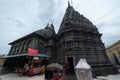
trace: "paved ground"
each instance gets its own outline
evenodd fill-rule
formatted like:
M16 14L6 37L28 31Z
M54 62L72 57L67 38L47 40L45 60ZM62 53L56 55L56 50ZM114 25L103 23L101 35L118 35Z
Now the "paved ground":
M44 75L38 75L30 77L29 76L25 76L19 77L21 76L17 73L12 73L4 71L3 72L0 66L0 80L44 80Z
M39 75L33 76L32 77L26 76L20 77L19 74L15 73L8 73L4 72L6 73L4 74L0 74L0 80L44 80L44 73L43 75ZM102 76L98 76L97 79L93 79L96 80L120 80L120 74L116 74L118 75L114 75ZM70 79L68 78L66 79L73 80L71 77ZM1 69L0 72L1 73ZM68 77L69 77L69 76L68 75Z
M0 79L1 78L0 80L40 80L44 80L44 75L40 75L32 76L33 77L26 76L20 77L18 74L14 73L8 73L10 74L0 75Z
M31 77L25 76L21 77L20 78L18 74L14 73L8 73L10 74L0 75L0 79L1 78L0 80L40 80L44 80L44 75L38 75ZM114 75L102 76L96 77L98 78L93 80L120 80L120 74L116 74L118 75Z
M120 80L120 74L116 74L118 75L114 75L102 76L96 77L99 78L95 80Z

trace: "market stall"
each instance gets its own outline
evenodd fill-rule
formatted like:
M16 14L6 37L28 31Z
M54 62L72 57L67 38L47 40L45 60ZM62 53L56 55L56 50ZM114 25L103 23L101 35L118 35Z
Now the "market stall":
M40 54L34 54L36 55L32 54L24 53L26 54L17 54L11 55L0 57L2 59L6 59L7 61L5 65L4 63L4 67L5 67L10 70L14 71L19 72L23 75L25 73L26 74L27 72L27 75L32 76L40 73L44 73L45 69L45 67L47 64L49 60L49 56L46 54L38 53Z
M28 72L30 76L32 76L36 74L43 73L45 72L45 66L46 66L48 61L44 58L34 57L33 58L31 62L30 67Z

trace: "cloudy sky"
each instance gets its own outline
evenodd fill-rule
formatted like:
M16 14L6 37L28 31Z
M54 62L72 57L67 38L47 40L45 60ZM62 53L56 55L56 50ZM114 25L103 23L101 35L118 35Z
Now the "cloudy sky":
M67 7L67 1L69 0L0 0L0 53L5 53L7 54L10 48L10 45L7 44L23 36L39 29L41 29L45 27L48 22L52 22L50 21L52 20L55 27L56 32L57 32L64 14ZM71 4L74 8L76 10L92 21L97 27L101 34L102 32L103 34L102 39L105 44L106 47L110 45L116 41L120 39L120 0L72 0Z

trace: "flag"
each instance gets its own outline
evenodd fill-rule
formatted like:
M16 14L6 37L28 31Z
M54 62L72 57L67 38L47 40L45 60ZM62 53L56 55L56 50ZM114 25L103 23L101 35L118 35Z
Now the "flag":
M28 54L34 54L34 55L38 54L38 50L37 49L29 48L28 49Z

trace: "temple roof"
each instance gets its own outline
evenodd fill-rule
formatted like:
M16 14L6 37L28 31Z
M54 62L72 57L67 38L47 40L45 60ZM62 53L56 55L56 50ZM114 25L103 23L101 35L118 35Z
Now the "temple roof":
M46 27L43 29L39 30L34 33L36 33L46 38L46 39L50 38L54 38L56 35L53 24L48 24L47 27Z
M59 34L65 31L66 30L68 30L72 28L77 29L86 29L93 30L97 30L96 26L92 24L93 23L78 12L79 11L74 10L74 9L69 3L64 16L62 22L60 26L60 28L58 32L58 34Z
M8 44L10 44L10 45L23 40L25 39L36 35L36 36L40 36L44 38L44 39L55 38L56 35L53 24L47 24L47 26L43 29L41 29L37 31L31 33L25 36L14 41Z

